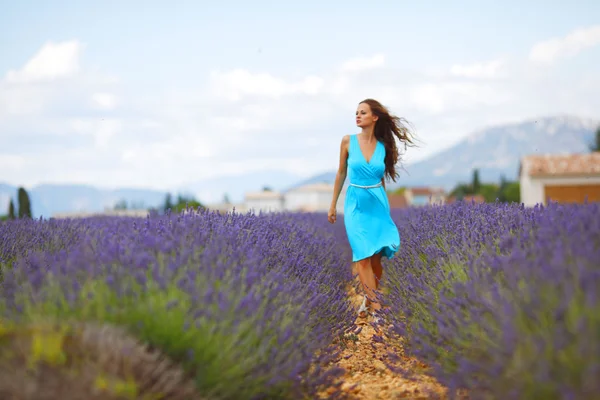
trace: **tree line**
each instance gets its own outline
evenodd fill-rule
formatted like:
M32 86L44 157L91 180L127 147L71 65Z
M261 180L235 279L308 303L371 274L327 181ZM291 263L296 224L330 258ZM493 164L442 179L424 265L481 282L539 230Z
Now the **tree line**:
M494 202L497 200L501 202L520 202L520 183L517 181L507 181L504 176L501 177L499 185L494 183L481 183L479 175L479 169L474 169L472 179L469 184L461 183L456 186L449 194L459 200L467 196L480 195L484 198L486 202ZM600 151L600 125L596 130L592 143L588 146L591 152L596 152Z
M195 209L200 208L205 208L205 206L193 196L178 194L174 200L172 194L167 192L164 202L157 207L151 207L147 210L151 213L166 213L168 209L172 212L180 212L187 207L190 207ZM128 208L135 209L144 207L143 202L136 203L134 202L129 205L125 199L120 199L113 207L114 210L127 210Z
M503 202L520 202L520 185L518 181L507 181L503 175L499 184L491 183L484 183L480 181L479 170L475 168L470 184L460 183L448 194L460 200L466 196L482 195L486 202L493 202L497 200ZM19 187L17 191L17 206L15 207L12 197L9 202L7 215L0 215L0 220L10 220L18 218L32 218L30 196L24 187ZM176 199L174 200L171 194L167 193L164 203L157 208L151 208L150 211L159 212L165 212L170 209L173 212L180 212L187 207L191 207L195 209L206 207L192 196L187 196L178 194ZM589 146L590 152L596 152L600 151L600 126L596 129L593 141ZM126 200L122 200L115 205L115 209L128 209ZM262 190L270 190L270 188L266 187ZM396 192L401 192L402 188Z
M594 138L592 142L589 147L591 152L599 152L600 150L600 125L596 130Z
M8 207L8 215L0 216L0 220L13 220L17 218L32 218L31 201L28 193L25 188L19 187L17 191L17 208L15 205L11 196Z
M459 183L450 191L449 196L456 198L457 200L461 200L466 196L474 196L479 195L483 197L486 202L493 202L497 201L504 202L515 202L520 203L520 185L519 181L509 181L502 175L499 184L493 183L483 183L481 181L478 169L474 169L471 181L470 183ZM596 152L600 151L600 125L596 130L592 142L589 146L590 152Z
M169 210L175 213L180 212L184 210L188 207L195 209L201 208L202 209L206 207L193 196L178 194L175 200L173 198L171 194L167 193L165 200L160 210L165 213Z
M31 201L29 195L25 188L19 187L17 191L17 204L16 206L11 196L8 207L8 213L4 215L0 215L0 221L11 220L19 218L32 218ZM174 199L170 193L167 193L163 204L155 208L149 208L151 212L165 213L168 209L172 212L180 212L187 207L195 209L206 207L194 197L180 194ZM125 210L129 208L139 208L143 207L143 203L133 203L128 205L126 200L122 199L114 205L114 210Z
M452 197L461 200L466 196L474 196L478 195L482 196L485 202L493 202L497 201L510 203L513 202L520 203L520 183L517 181L509 181L503 176L501 176L499 184L493 183L485 183L481 182L478 168L473 171L472 179L470 183L460 183L453 188L449 194Z

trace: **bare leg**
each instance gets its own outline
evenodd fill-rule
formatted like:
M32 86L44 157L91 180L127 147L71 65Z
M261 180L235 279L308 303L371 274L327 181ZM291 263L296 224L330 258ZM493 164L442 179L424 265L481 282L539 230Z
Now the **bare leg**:
M376 298L374 290L376 289L376 281L374 273L372 268L371 257L364 259L357 262L358 275L365 291L365 293L367 296L367 304L371 304L372 308L375 310L380 310L380 304L376 302Z
M381 262L382 255L381 254L377 254L372 256L371 265L375 276L376 284L376 289L379 289L380 283L382 276L383 270Z

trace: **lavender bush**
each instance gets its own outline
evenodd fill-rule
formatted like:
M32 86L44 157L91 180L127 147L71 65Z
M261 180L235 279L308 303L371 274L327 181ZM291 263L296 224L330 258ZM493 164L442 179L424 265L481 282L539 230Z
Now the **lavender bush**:
M286 214L261 216L233 214L224 215L204 211L144 219L128 218L93 218L69 222L30 221L27 229L18 224L3 227L8 235L30 238L33 231L53 232L45 242L29 239L29 244L11 252L2 250L13 261L5 270L0 295L2 317L15 325L51 317L57 319L107 322L121 326L181 364L194 379L199 391L208 398L237 399L314 397L315 392L331 384L340 370L322 368L335 354L333 344L335 338L353 327L354 312L346 299L346 287L351 278L343 248L318 220L323 216ZM53 242L52 251L43 243Z
M69 247L77 241L85 232L87 225L78 221L52 220L41 223L41 220L27 219L10 220L0 223L0 280L3 270L11 268L13 263L17 258L27 255L29 251L43 251L51 253Z
M600 397L600 274L600 204L556 205L526 209L518 205L460 203L452 206L430 207L399 212L393 215L401 230L403 246L399 256L388 267L386 299L389 303L388 321L392 323L391 336L398 341L402 338L406 351L427 363L433 375L453 393L466 388L471 398L534 399L588 399Z

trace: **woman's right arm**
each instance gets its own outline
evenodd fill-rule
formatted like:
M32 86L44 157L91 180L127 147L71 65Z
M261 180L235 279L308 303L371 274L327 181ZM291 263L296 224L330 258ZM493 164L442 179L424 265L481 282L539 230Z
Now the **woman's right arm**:
M334 186L333 197L330 209L335 210L339 196L347 175L347 163L349 144L350 139L349 135L345 135L342 139L340 147L340 153L339 164L337 172Z

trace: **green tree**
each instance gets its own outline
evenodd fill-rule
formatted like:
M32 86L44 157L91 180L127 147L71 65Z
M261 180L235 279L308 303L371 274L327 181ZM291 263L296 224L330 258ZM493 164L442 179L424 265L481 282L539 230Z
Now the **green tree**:
M495 184L480 184L479 190L474 194L479 194L483 196L486 202L491 203L496 201L499 187Z
M124 199L120 199L114 206L114 210L125 210L128 208L127 203L128 202Z
M501 175L499 188L498 190L497 197L500 202L506 202L506 190L508 183L504 175Z
M29 196L27 192L23 187L19 187L18 192L18 217L21 218L27 217L31 218L32 215L31 210L31 205Z
M473 194L479 194L481 186L480 178L479 175L479 171L478 169L474 169L473 173L472 188Z
M514 202L519 203L521 202L520 195L520 184L517 180L516 182L511 182L507 184L505 190L504 189L505 202L509 202L510 203Z
M193 208L191 209L206 208L203 204L197 200L192 196L183 195L179 193L177 197L177 202L173 206L172 211L176 212L180 212L184 210L188 207Z
M170 209L172 210L173 208L172 198L170 193L167 193L166 195L165 202L163 207L163 211L165 212Z
M8 219L15 219L15 209L14 204L12 198L11 198L9 203L8 214Z
M450 197L454 197L458 200L462 200L465 196L474 194L473 192L472 185L463 183L458 183L450 193Z
M600 151L600 126L599 126L596 131L595 134L595 139L591 146L590 144L590 149L592 152L596 152Z

